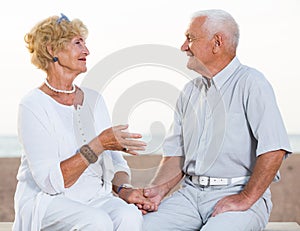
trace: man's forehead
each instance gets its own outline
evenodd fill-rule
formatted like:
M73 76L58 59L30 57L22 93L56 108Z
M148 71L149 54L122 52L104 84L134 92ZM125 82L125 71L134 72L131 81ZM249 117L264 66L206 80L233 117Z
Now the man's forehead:
M187 31L186 29L185 35L187 36L191 34L195 34L193 33L198 32L201 30L201 27L205 21L206 16L200 16L198 17L192 18L189 25Z
M195 26L200 27L201 27L204 22L205 22L206 18L206 16L199 16L191 19L189 27Z

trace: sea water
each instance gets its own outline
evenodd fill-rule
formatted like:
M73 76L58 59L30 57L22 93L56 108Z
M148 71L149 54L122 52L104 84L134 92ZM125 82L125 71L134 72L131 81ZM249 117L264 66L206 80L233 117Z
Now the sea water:
M20 157L21 155L21 146L19 142L18 137L13 135L0 135L0 158L3 157ZM288 136L290 137L289 138L293 153L295 153L300 154L300 134L292 134ZM162 153L161 147L162 143L162 142L159 138L157 139L154 137L152 137L151 142L151 146L155 147L156 145L156 148L150 148L153 150L149 150L148 154L157 154Z

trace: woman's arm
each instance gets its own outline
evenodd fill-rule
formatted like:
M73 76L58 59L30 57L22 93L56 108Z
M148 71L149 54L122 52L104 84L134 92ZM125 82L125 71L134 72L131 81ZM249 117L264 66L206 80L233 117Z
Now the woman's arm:
M90 142L88 144L94 155L98 156L102 154L106 150L115 150L122 151L126 146L128 149L127 153L134 154L139 150L143 150L146 144L142 141L134 140L141 138L140 134L124 132L123 130L127 129L129 125L119 125L107 129L102 132ZM80 151L73 156L61 162L60 164L64 180L64 184L66 188L72 186L78 179L90 163Z

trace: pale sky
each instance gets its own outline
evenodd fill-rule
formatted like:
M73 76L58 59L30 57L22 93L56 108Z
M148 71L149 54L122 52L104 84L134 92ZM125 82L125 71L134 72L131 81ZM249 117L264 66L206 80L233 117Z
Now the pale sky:
M46 1L31 0L23 1L15 1L11 0L2 5L0 11L1 33L1 41L0 74L1 78L0 93L1 118L0 123L0 135L10 134L14 136L17 132L17 116L18 104L22 96L42 83L45 77L45 73L35 68L30 61L30 57L23 40L24 35L39 21L49 16L58 15L62 12L71 19L79 18L86 24L89 30L89 36L86 42L91 53L87 60L87 65L89 70L104 58L121 49L143 44L157 44L175 47L179 49L184 40L184 33L188 25L191 14L198 10L216 8L225 10L232 14L240 26L240 43L238 49L238 57L243 64L253 67L263 72L272 85L287 129L289 134L300 134L300 97L297 92L300 84L299 63L300 46L298 41L300 37L300 0L254 0L250 1L232 0L151 0L85 1L70 0L60 1L56 0ZM118 75L107 89L104 96L111 111L120 93L117 89L126 82L128 87L146 80L160 80L179 88L183 87L185 79L172 71L157 67L139 67ZM154 121L160 120L166 126L170 124L172 119L172 113L163 105L141 102L139 107L132 113L131 120L135 129L145 130ZM80 83L85 74L78 78L77 83ZM132 81L123 81L129 78Z

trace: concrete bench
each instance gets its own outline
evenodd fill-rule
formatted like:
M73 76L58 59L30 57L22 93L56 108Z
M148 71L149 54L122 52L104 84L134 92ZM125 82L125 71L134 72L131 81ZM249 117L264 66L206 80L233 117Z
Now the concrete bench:
M269 222L265 230L263 231L300 231L300 226L295 222ZM11 231L12 227L12 222L0 222L0 231Z
M294 222L269 222L265 230L263 231L300 231L300 227L298 223Z
M281 182L271 185L271 190L273 195L272 198L274 205L271 215L269 224L264 231L285 231L296 230L300 231L300 228L298 224L300 224L300 205L299 201L300 189L300 181L295 180L300 174L300 170L299 166L300 162L300 155L297 154L288 158L282 166L281 168L282 178ZM15 176L20 162L19 158L1 158L0 165L1 172L9 172L0 181L0 203L1 207L0 212L0 231L4 231L11 230L12 222L3 222L6 221L12 221L14 217L13 206L13 193L15 189L16 181ZM138 187L142 187L146 185L155 173L161 157L158 155L149 156L126 156L133 173L133 184Z

